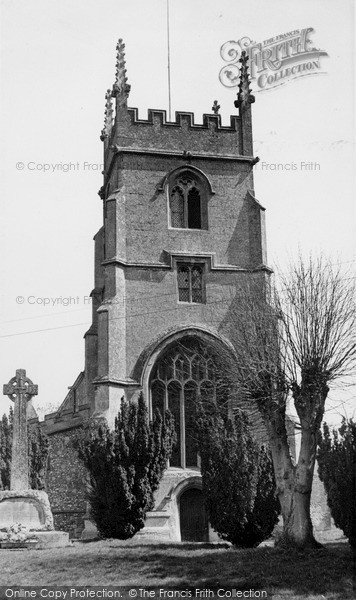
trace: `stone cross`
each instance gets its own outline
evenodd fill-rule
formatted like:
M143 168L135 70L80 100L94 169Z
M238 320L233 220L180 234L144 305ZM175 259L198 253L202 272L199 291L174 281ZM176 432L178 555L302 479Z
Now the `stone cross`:
M219 105L217 100L214 100L213 106L212 107L212 111L213 111L215 115L219 114L220 105Z
M38 386L33 384L31 380L26 377L26 371L22 369L18 369L15 376L9 382L3 386L3 394L8 396L14 403L13 434L10 491L29 490L28 448L27 423L27 403L33 396L38 394Z

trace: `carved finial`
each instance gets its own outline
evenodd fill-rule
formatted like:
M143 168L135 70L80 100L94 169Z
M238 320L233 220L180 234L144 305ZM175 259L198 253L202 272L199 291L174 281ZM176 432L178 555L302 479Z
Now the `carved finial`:
M102 141L106 138L110 136L113 124L113 110L112 95L111 90L107 90L105 97L105 108L104 127L101 132L100 138Z
M116 48L117 52L116 67L116 75L112 93L112 97L121 97L126 104L130 90L130 86L127 82L125 63L125 45L122 39L119 39Z
M237 99L234 103L236 107L240 107L244 103L250 103L250 104L255 102L255 97L251 93L247 61L249 60L246 51L242 51L241 57L239 61L241 63L240 74L239 91L237 95Z
M219 105L217 100L214 100L212 108L212 111L217 115L219 113L220 105Z

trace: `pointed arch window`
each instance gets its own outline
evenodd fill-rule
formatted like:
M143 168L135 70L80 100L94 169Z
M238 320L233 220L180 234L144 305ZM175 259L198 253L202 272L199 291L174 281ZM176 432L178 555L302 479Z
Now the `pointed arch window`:
M207 194L206 187L200 179L197 174L192 171L187 170L180 173L174 178L169 187L170 219L170 224L173 228L196 229L207 229Z
M197 403L198 399L208 402L218 398L221 393L219 389L217 368L212 358L199 343L194 341L175 346L164 355L155 366L152 375L150 388L151 396L151 409L153 413L157 407L163 412L163 407L170 410L174 418L177 440L170 461L170 467L196 468L200 466L195 429L195 424L197 416Z

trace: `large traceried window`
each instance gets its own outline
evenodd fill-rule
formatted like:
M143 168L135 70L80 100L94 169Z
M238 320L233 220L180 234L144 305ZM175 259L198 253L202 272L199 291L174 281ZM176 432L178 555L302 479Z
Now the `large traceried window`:
M192 171L187 170L180 173L171 183L169 187L170 217L170 223L172 228L199 229L207 229L207 209L206 186L204 186L197 175Z
M165 354L159 361L153 371L151 379L151 401L152 413L158 408L162 414L167 408L173 414L177 439L170 462L170 466L186 468L199 466L198 450L195 437L194 425L196 418L196 403L198 397L207 402L212 400L221 394L218 383L217 368L213 358L199 342L187 340L184 344L179 344Z

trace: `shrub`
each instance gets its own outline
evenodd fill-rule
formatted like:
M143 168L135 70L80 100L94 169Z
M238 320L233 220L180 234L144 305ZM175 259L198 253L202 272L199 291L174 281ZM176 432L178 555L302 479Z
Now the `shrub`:
M336 526L340 528L348 538L351 546L356 548L356 424L352 419L348 420L344 418L339 429L333 429L331 434L327 424L323 423L323 432L319 435L317 456L319 477L323 481L327 496L327 501Z
M275 493L275 483L272 462L269 451L263 447L259 448L251 433L246 413L240 412L233 420L225 419L217 409L211 415L201 412L197 422L198 442L201 458L201 463L203 490L210 522L221 538L226 540L239 547L254 547L270 536L277 521L280 508Z
M10 409L9 418L5 413L2 417L0 424L0 489L10 489L11 455L12 457L12 428L13 412L11 407Z
M149 423L146 405L141 393L137 403L121 400L121 409L115 421L115 428L111 431L105 422L91 424L86 433L77 439L76 445L80 457L89 471L90 481L90 489L88 495L92 516L101 537L108 538L128 539L143 528L147 511L154 507L154 493L158 486L171 453L174 441L174 429L172 417L168 411L164 416L164 421L158 410L154 416L153 421Z

